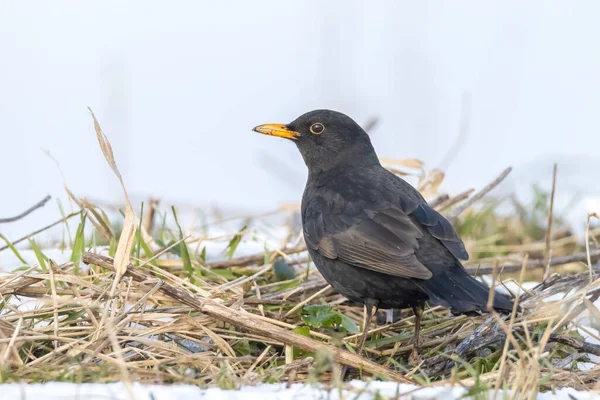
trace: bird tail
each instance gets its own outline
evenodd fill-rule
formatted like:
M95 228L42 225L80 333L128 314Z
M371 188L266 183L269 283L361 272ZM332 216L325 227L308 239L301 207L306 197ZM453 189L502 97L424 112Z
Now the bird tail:
M434 279L419 281L420 285L428 295L430 299L430 304L435 305L439 305L451 308L451 311L456 314L466 314L474 312L486 311L490 288L485 284L471 276L457 260L455 265L450 268L445 268L443 272ZM495 291L493 304L493 308L501 312L512 312L513 306L513 300L508 296Z

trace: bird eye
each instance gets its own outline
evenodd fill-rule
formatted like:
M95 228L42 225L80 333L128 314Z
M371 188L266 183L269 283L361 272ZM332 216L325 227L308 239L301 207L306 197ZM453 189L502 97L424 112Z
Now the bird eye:
M316 123L312 125L311 125L310 129L311 133L316 134L320 134L324 131L325 127L320 123Z

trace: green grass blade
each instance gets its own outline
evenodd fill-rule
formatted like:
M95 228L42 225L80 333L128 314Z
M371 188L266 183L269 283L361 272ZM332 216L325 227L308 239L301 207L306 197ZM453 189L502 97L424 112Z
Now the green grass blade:
M7 238L2 234L0 234L0 238L2 238L6 243L6 244L15 255L23 264L27 265L28 263L21 255L19 252L9 239Z
M185 242L184 237L183 231L179 223L177 216L176 211L174 206L172 206L172 211L179 233L179 238L181 241L179 245L182 259L184 264L184 270L188 273L190 277L193 276L194 271L191 260L187 245Z
M33 239L29 238L30 243L38 261L39 265L42 270L43 271L47 271L47 266L46 264L47 258L43 253L37 244Z
M139 265L140 256L141 244L141 239L142 223L144 207L144 202L142 202L141 205L139 224L136 234L136 242L135 246L136 252L136 265Z
M57 203L59 208L60 213L64 220L64 224L62 226L63 237L61 250L63 251L66 249L65 242L65 236L68 236L68 240L69 246L72 246L73 242L73 241L68 220L66 217L67 216L64 210L63 204L62 203L60 199L57 199Z
M84 235L85 223L87 215L86 213L82 213L80 223L77 229L76 234L74 240L72 252L70 260L72 262L75 264L75 271L78 275L81 260L85 249L85 240Z
M238 231L230 241L225 250L225 252L230 259L231 259L242 239L244 234L247 229L247 224L244 224L242 228Z

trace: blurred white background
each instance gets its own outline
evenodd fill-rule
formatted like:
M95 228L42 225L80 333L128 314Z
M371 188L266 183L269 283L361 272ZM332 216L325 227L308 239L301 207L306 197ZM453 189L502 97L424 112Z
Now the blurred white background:
M121 191L99 149L87 105L94 110L112 144L127 187L136 201L152 195L168 203L219 207L237 212L274 210L281 202L300 201L306 168L292 143L255 134L250 128L265 122L288 122L312 108L330 108L345 112L361 124L376 116L379 121L371 136L380 156L395 158L416 157L437 168L458 137L465 94L470 98L469 131L446 171L445 190L454 191L483 186L510 164L516 169L496 192L527 191L533 181L549 187L552 162L559 162L558 194L569 197L578 192L584 204L575 217L580 222L600 191L598 184L600 111L600 3L596 1L507 1L501 2L455 1L305 1L171 2L106 0L93 2L52 1L0 2L0 165L2 173L0 217L13 216L49 194L64 198L61 175L45 149L58 160L71 190L78 195L113 202L121 200ZM2 233L17 236L56 220L60 216L54 201L27 219L0 227Z

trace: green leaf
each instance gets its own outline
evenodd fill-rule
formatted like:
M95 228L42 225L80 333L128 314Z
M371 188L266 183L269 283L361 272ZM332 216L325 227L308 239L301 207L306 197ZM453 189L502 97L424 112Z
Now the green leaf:
M173 214L179 233L179 238L181 241L179 247L184 265L184 270L189 274L187 275L192 276L194 272L191 261L190 255L186 243L185 243L183 231L179 223L177 216L176 211L174 206L172 206L172 210Z
M413 333L404 332L398 335L394 335L389 337L381 337L377 339L368 340L366 343L371 347L381 346L406 340L414 336Z
M301 283L301 279L297 278L296 279L285 281L277 288L277 292L289 289L300 285Z
M232 280L236 278L236 277L230 269L213 269L209 271L215 275L217 275L223 277L228 280Z
M359 333L359 328L350 318L339 312L332 309L331 305L325 304L319 304L317 305L308 305L303 308L302 313L302 320L308 325L314 328L327 328L334 327L349 333Z
M312 356L313 354L309 352L304 351L298 348L293 346L292 351L294 359L300 357ZM293 333L294 332L303 336L308 337L310 336L310 330L308 326L301 326L293 329Z
M180 246L171 247L176 242L175 240L171 240L167 243L163 242L162 240L157 238L155 240L158 245L161 246L162 250L169 248L168 252L173 254L179 257L182 257L181 249Z
M140 242L146 256L149 259L153 257L153 253L151 249L143 237L140 237ZM158 267L158 264L156 260L155 259L150 261L150 265L151 264L155 266Z
M114 257L116 253L117 242L115 237L114 234L111 238L109 248L109 256L114 258Z
M72 314L68 314L69 316L60 322L66 322L75 321L81 317L87 314L88 313L84 310L80 310L80 311L73 312Z
M225 252L227 255L229 259L231 259L237 248L242 239L243 235L245 232L247 228L247 224L244 224L242 228L238 231L230 241L225 250Z
M155 241L161 248L163 250L168 247L166 243L161 239L160 238L156 238Z
M0 303L0 311L3 311L7 303L10 302L11 296L12 295L6 295L2 301Z
M141 243L142 237L141 233L142 227L143 212L144 208L144 202L142 202L141 205L139 224L136 234L136 240L137 242L135 247L136 249L136 262L139 267L140 254L141 250Z
M302 318L305 323L310 326L315 328L319 328L323 327L327 328L332 326L335 323L336 317L339 317L337 313L333 311L331 306L324 304L319 305L308 305L303 307L303 311Z
M295 274L292 268L280 257L275 261L273 266L275 275L277 281L282 281L291 280L295 278Z
M232 345L232 347L237 354L241 356L247 356L251 354L251 350L249 341L245 339L243 339Z
M149 259L153 257L154 255L150 247L146 241L141 233L141 218L140 220L140 225L137 230L136 239L138 241L137 246L137 258L140 259L140 248L143 249L145 256ZM162 247L166 247L159 238L155 241ZM152 265L158 267L158 264L156 260L153 260L149 262ZM142 205L142 209L141 213L143 213L143 202ZM112 239L111 244L112 246Z
M309 337L310 335L310 328L307 326L301 326L294 328L292 331L303 336Z
M22 263L27 265L28 263L20 254L19 252L8 238L7 238L2 234L0 234L0 238L2 238L6 243L6 244L15 255Z
M359 329L355 322L353 320L341 313L339 313L339 314L341 318L341 326L349 333L358 333Z
M35 254L39 264L42 271L47 271L47 266L46 264L47 258L43 253L37 244L33 239L29 238L30 243Z
M269 263L270 257L270 253L265 242L264 249L264 260L263 265L265 265Z
M165 235L167 231L166 220L167 214L166 210L165 212L161 214L159 210L158 213L158 215L162 217L161 226L159 232L161 241L165 242L164 241L166 240Z
M87 214L83 213L81 215L81 221L77 229L75 237L71 256L70 261L75 264L75 271L78 275L81 260L83 254L85 250L85 244L84 231L86 218Z
M206 262L206 246L204 246L201 251L200 255L199 256L200 260L204 263Z
M98 219L98 221L107 229L113 239L116 236L112 225L108 216L104 210L100 209L99 209L102 216L103 217Z
M72 240L71 233L69 225L68 218L66 218L67 214L65 213L64 208L60 199L57 199L57 202L61 216L62 216L64 221L64 225L62 225L62 228L63 238L61 246L61 250L64 251L65 247L65 239L64 241L65 233L68 235L69 241L69 246L72 246Z

